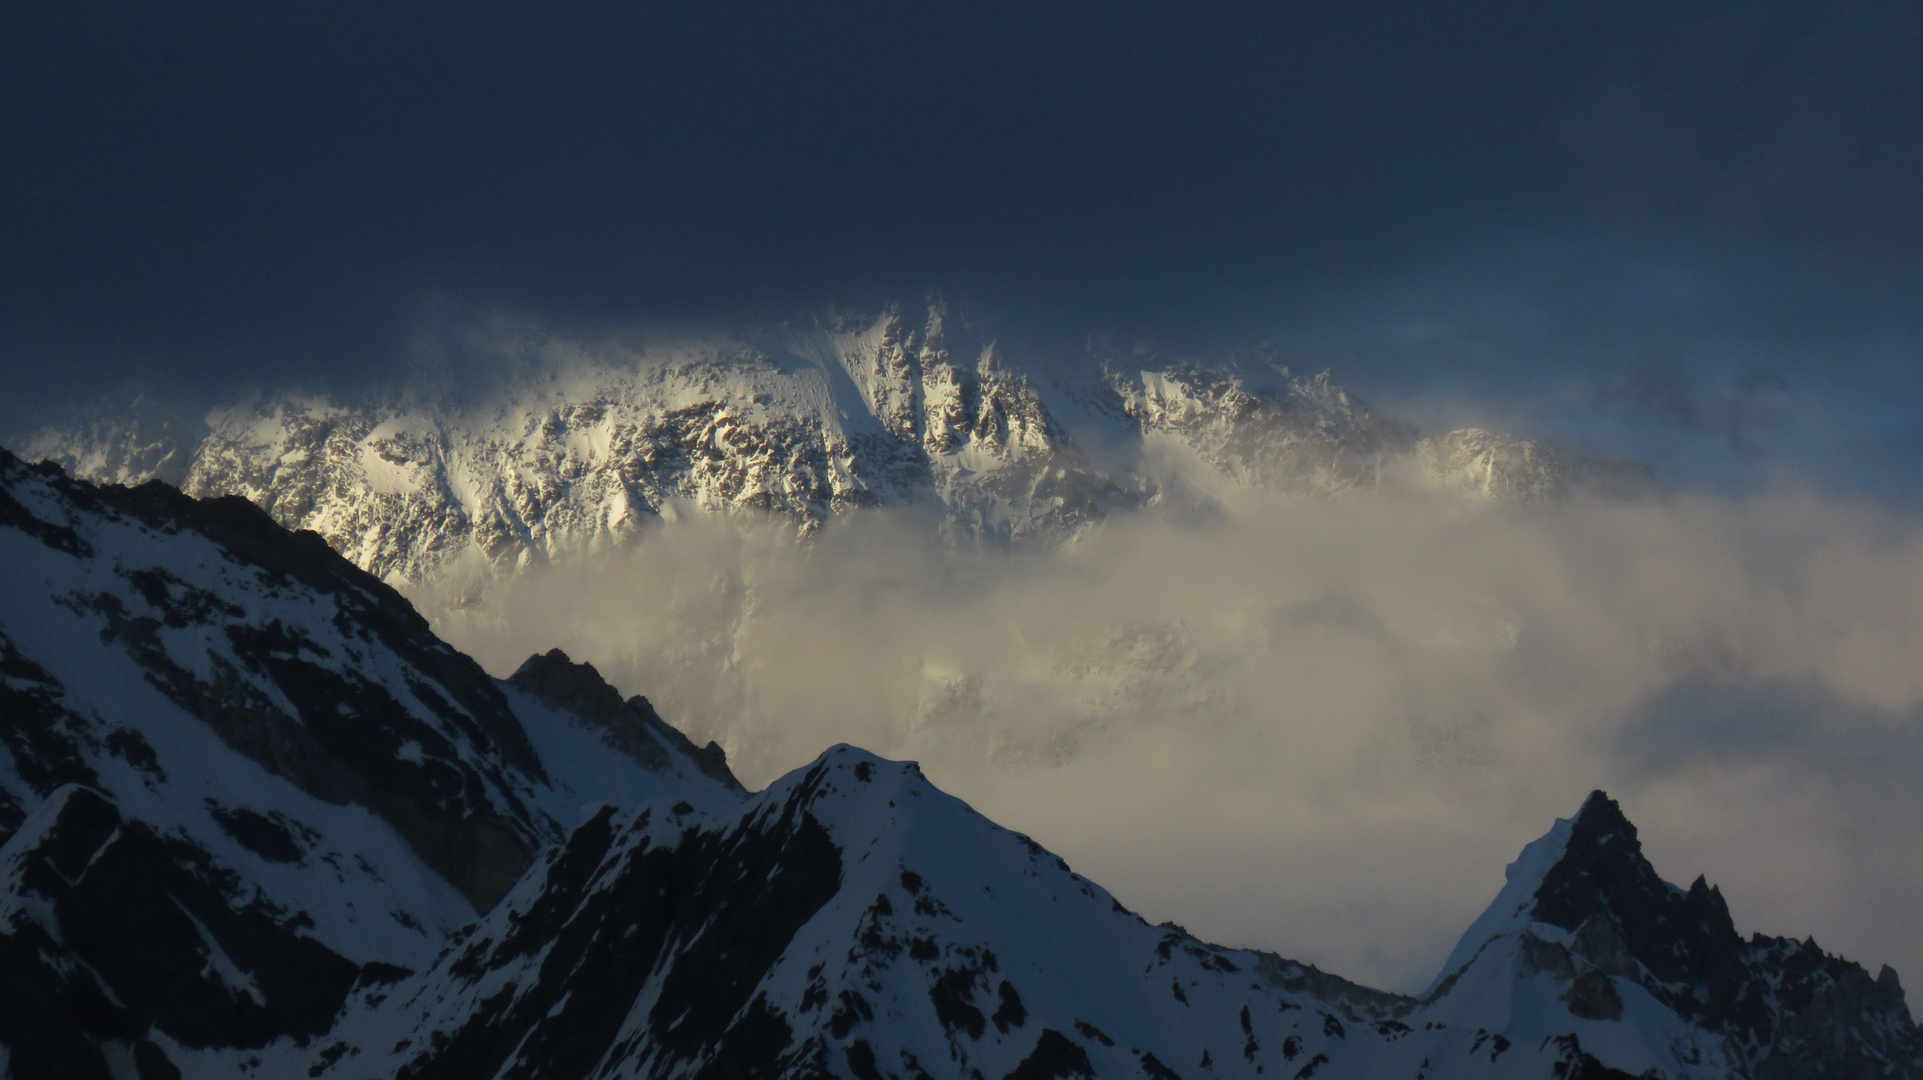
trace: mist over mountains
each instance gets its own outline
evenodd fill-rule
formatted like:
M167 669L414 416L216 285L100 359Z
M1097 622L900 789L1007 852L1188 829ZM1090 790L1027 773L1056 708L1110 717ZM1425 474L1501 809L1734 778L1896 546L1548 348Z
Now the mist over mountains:
M1296 375L1267 355L1209 363L1126 354L1025 366L980 327L936 302L802 328L648 344L599 343L497 330L494 371L483 387L416 385L392 397L349 402L271 392L194 419L143 401L113 405L68 427L43 427L24 436L23 451L99 481L135 483L164 478L194 495L243 494L291 528L314 529L361 566L396 582L421 582L450 573L488 574L617 543L690 511L773 515L809 535L836 513L880 507L932 510L952 538L1062 541L1113 515L1160 504L1207 512L1213 485L1249 486L1296 496L1428 491L1491 500L1551 500L1586 491L1630 497L1653 490L1649 471L1478 429L1430 433L1372 412L1324 374Z
M1505 884L1419 995L1382 992L1269 951L1225 948L1143 918L1029 837L997 826L905 764L839 745L756 794L737 783L717 745L698 749L639 695L625 699L591 667L550 649L499 681L440 641L399 595L306 533L289 533L239 497L195 501L164 485L96 486L0 452L0 748L0 1068L12 1077L447 1076L923 1077L1166 1077L1266 1071L1344 1077L1918 1076L1923 1043L1894 970L1869 971L1806 940L1739 933L1720 891L1699 877L1686 891L1658 878L1621 806L1598 790L1511 863Z
M1914 721L1923 692L1911 661L1920 531L1900 512L1788 485L1741 497L1663 488L1642 469L1483 429L1434 431L1376 412L1329 377L1293 374L1260 353L1209 360L1112 349L1066 361L1006 348L967 316L933 305L699 338L583 341L502 323L478 343L491 362L364 401L269 393L195 419L140 409L40 431L23 445L98 479L174 478L196 495L241 494L403 589L442 635L499 675L557 645L653 701L700 742L717 741L751 785L768 784L837 741L911 759L983 810L1043 838L1134 903L1215 937L1270 946L1387 986L1419 987L1484 896L1466 867L1505 857L1576 791L1602 787L1644 804L1677 861L1713 869L1770 925L1805 927L1877 962L1910 963L1907 903L1923 886L1905 838L1923 813L1904 776L1923 759ZM1776 873L1782 851L1824 871L1815 880Z
M1706 1076L1915 1075L1899 971L1923 971L1923 362L1923 10L1904 0L1522 3L830 5L129 3L0 8L0 828L0 1071L19 1076L612 1076L1006 1080Z

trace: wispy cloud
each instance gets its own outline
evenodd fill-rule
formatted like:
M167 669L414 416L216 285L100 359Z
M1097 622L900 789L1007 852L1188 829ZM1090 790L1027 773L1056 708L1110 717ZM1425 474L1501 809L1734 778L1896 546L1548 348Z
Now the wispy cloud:
M531 652L557 645L595 663L625 691L644 693L695 737L720 739L746 781L761 784L839 740L923 762L931 777L998 820L1033 834L1144 913L1228 942L1268 947L1382 984L1418 986L1500 883L1500 866L1596 786L1623 799L1664 873L1721 882L1743 930L1805 935L1864 962L1923 973L1911 912L1922 893L1923 733L1923 520L1864 503L1777 489L1743 499L1689 496L1641 505L1583 502L1537 510L1383 498L1301 502L1252 492L1205 525L1142 512L1055 551L959 551L910 514L870 513L839 521L807 545L782 528L708 517L654 530L632 546L501 582L465 607L418 595L444 634L503 674Z

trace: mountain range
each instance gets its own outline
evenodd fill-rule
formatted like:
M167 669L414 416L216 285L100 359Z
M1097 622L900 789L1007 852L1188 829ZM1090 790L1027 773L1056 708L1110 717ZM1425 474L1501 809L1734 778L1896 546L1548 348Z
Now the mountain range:
M357 565L397 584L462 572L485 575L618 541L656 523L699 512L775 516L808 534L834 515L885 505L932 513L952 539L1006 541L1063 539L1111 515L1147 505L1208 506L1225 487L1252 486L1308 497L1392 489L1472 499L1552 500L1580 490L1622 496L1650 489L1649 471L1479 429L1431 433L1375 413L1325 375L1304 378L1262 358L1203 363L1128 352L1067 365L1018 362L976 323L933 302L858 319L669 343L594 346L531 334L490 345L501 358L477 389L437 380L389 397L352 400L269 392L190 418L138 400L22 435L24 456L57 461L75 477L127 485L160 478L197 497L244 495L288 528L314 530Z
M624 1077L1022 1080L1453 1077L1923 1077L1923 1041L1894 970L1870 973L1806 940L1739 934L1721 893L1700 878L1684 889L1658 877L1620 805L1597 791L1530 845L1424 993L1381 992L1271 953L1222 947L1145 920L1048 851L940 791L917 767L840 745L758 793L743 789L716 745L696 747L653 709L557 651L538 654L501 680L441 641L396 590L312 533L291 531L246 497L194 498L164 483L95 484L0 451L0 1072L13 1077L589 1078ZM1195 441L1234 467L1260 471L1265 450ZM1011 456L1041 429L1008 424L996 437ZM1329 451L1318 483L1353 476L1345 452Z

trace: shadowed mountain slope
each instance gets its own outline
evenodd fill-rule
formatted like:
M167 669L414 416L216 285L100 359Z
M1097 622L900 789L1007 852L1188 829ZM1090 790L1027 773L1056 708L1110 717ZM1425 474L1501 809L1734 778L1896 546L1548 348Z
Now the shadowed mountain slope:
M1923 1077L1923 1044L1894 971L1870 973L1805 941L1738 935L1720 893L1701 880L1682 890L1659 878L1618 805L1599 792L1528 848L1424 995L1387 994L1269 953L1222 948L1141 919L1055 856L935 788L917 768L840 745L760 793L744 793L714 746L695 748L639 697L624 698L591 668L550 651L498 681L437 640L402 599L311 536L285 532L243 499L196 501L163 486L99 487L0 454L0 1063L11 1077L649 1078L845 1077L858 1080L1322 1078Z

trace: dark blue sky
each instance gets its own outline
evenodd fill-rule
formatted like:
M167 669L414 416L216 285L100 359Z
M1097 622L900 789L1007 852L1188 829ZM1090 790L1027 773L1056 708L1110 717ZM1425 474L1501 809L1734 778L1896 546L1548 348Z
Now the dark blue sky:
M941 290L1041 339L1105 330L1199 349L1272 340L1380 398L1492 416L1607 448L1720 445L1738 457L1785 400L1822 399L1797 413L1807 458L1866 455L1895 477L1921 456L1923 301L1923 10L1912 3L998 4L691 5L293 2L8 4L0 31L0 359L18 390L0 416L14 430L60 398L137 381L202 394L256 380L346 386L387 372L426 310L512 311L579 328L763 318Z

